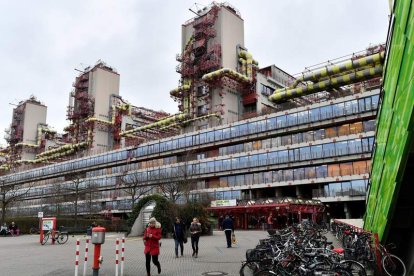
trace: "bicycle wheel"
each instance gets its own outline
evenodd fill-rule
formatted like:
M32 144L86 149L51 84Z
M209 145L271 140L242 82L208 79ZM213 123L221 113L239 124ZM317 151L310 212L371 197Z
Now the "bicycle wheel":
M60 233L57 235L57 239L56 239L59 244L63 244L67 242L69 237L68 233Z
M43 238L41 242L42 245L46 244L47 240L48 242L49 236L51 234L47 233L43 236Z
M382 266L386 274L392 276L405 276L406 274L406 268L402 260L398 257L394 255L390 254L383 256L382 262Z
M358 276L367 276L367 274L364 266L360 263L356 261L350 260L344 260L346 261L341 261L340 266L353 275Z
M245 262L242 266L239 272L240 276L253 276L255 272L257 272L259 268L258 264L255 262Z
M31 235L36 234L37 234L38 231L37 228L33 227L31 227L29 232Z
M270 270L266 269L267 270L261 270L255 273L254 276L272 276L277 275L276 273Z

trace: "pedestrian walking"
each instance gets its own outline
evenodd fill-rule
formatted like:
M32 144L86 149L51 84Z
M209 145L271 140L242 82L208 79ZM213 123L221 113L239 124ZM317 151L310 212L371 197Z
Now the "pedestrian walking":
M267 219L267 223L268 229L269 230L273 229L273 217L271 212Z
M223 219L222 228L224 230L226 238L227 244L227 248L230 248L232 243L232 233L234 230L234 225L233 221L228 214L227 216L226 214L224 221Z
M180 247L181 256L183 256L184 247L184 243L188 242L187 241L187 238L185 229L185 225L182 223L180 218L176 217L176 219L173 226L173 236L175 243L175 254L177 259L179 256L178 247Z
M159 241L161 238L161 225L153 216L149 221L149 226L145 229L144 234L144 238L145 247L144 252L146 259L146 266L147 276L152 275L150 274L151 266L150 268L151 259L152 257L152 263L156 266L158 270L158 274L162 273L161 272L161 266L159 262L158 257L160 253L160 248Z
M191 224L189 229L191 234L191 243L193 251L192 256L196 258L198 257L198 249L199 239L201 234L202 228L201 230L201 225L198 220L197 218L193 218L193 220Z

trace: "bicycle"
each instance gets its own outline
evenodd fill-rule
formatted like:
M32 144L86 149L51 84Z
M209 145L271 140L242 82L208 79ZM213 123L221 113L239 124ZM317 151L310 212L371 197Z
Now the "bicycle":
M52 236L52 239L57 241L59 244L63 244L67 242L69 237L69 236L68 232L64 231L55 231L53 236L52 231L53 230L48 230L44 235L42 240L41 243L43 246L47 242L50 236Z
M32 235L36 234L40 234L40 231L37 227L33 226L32 226L29 231L30 234Z
M395 255L389 253L387 249L387 247L390 249L394 249L396 245L392 244L389 244L386 246L379 244L379 248L381 255L381 262L382 268L387 275L392 276L405 276L406 274L406 268L404 263L400 258Z

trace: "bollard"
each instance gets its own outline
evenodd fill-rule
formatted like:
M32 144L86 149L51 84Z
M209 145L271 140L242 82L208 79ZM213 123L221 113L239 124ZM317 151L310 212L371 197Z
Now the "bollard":
M115 259L115 276L118 276L118 272L119 260L119 238L117 238L116 241Z
M78 276L79 259L79 251L80 241L78 238L76 241L76 250L75 265L75 276Z
M84 262L83 272L83 276L86 276L87 263L88 259L88 253L89 239L86 239L85 249Z
M122 238L121 253L121 276L123 276L124 268L124 259L125 243L125 237Z

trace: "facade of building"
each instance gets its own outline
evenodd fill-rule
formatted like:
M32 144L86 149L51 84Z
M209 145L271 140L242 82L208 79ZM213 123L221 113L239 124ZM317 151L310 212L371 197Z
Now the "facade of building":
M77 77L69 108L69 119L73 120L68 130L71 147L51 150L40 156L47 159L58 154L58 158L74 152L88 147L119 148L105 153L55 163L0 176L1 187L19 190L22 195L9 209L10 214L18 216L33 216L42 210L46 215L73 214L75 197L80 214L110 214L121 216L130 211L135 199L130 190L151 186L155 187L152 191L172 196L172 191L163 190L168 185L187 188L176 195L178 201L190 200L208 203L227 199L239 206L275 202L286 197L299 199L303 204L312 199L326 203L331 216L351 218L363 216L375 130L375 122L378 106L382 53L382 47L373 47L346 60L339 60L337 65L327 64L295 78L274 65L259 69L258 64L244 46L244 22L237 10L227 4L214 4L198 12L198 16L182 25L182 53L176 56L180 64L176 69L181 75L178 87L169 93L179 104L180 113L170 116L141 108L136 108L124 102L118 95L119 74L102 63ZM99 79L97 72L110 76L107 85L103 85L102 100L94 94L100 89L94 81ZM75 184L78 192L72 192ZM246 224L247 218L238 227Z

